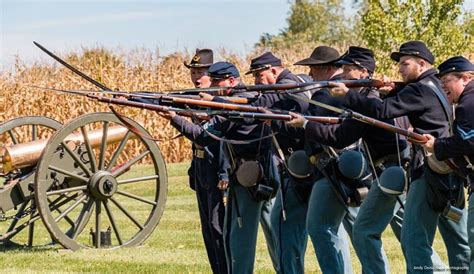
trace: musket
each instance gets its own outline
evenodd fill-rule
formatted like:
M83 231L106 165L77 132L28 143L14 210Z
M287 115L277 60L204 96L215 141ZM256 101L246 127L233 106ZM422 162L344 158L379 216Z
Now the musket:
M356 112L350 112L349 116L357 120L373 126L378 127L385 130L402 135L407 137L411 142L419 144L425 144L429 139L422 135L406 129L398 127L382 121L366 116Z
M94 93L78 91L69 90L65 90L50 88L43 88L39 87L42 89L55 91L59 92L83 96L101 102L118 105L127 106L143 109L151 110L159 112L166 112L173 111L180 115L191 117L195 117L201 119L206 120L210 119L210 116L202 110L194 110L190 109L188 110L166 106L159 105L127 100L123 99L112 98L101 95L97 95Z
M243 112L231 111L229 112L218 114L226 117L230 119L247 118L255 119L260 120L274 120L289 121L293 119L290 114L283 114L265 113ZM312 116L304 116L307 120L315 122L331 124L339 124L347 118L339 117L313 116Z
M302 98L302 96L298 97L292 94L288 94L290 97L305 101L309 103L329 110L340 114L345 117L349 117L359 121L382 129L405 136L413 143L422 144L427 143L428 139L422 135L406 129L398 127L382 121L372 118L350 110L347 110L336 107L317 101L305 98Z
M34 85L25 85L32 88L46 90L55 91L67 93L68 92L77 92L74 94L105 94L112 95L115 97L124 97L128 98L132 100L138 98L149 99L150 103L154 103L159 104L159 99L165 96L180 98L200 100L202 98L198 95L172 94L159 94L144 92L134 92L114 91L106 90L102 91L88 90L67 90L45 87L38 86ZM217 98L221 98L232 103L239 104L248 104L257 99L255 98L238 97L222 96L216 96ZM156 101L152 100L156 98Z
M121 96L127 96L128 92L123 92L114 91L105 85L87 75L76 68L47 49L45 47L34 41L33 43L44 52L48 55L73 72L81 77L99 88L109 94L113 94ZM243 104L247 104L251 102L257 98L230 97L223 97L228 101L235 103ZM192 99L200 99L197 97L200 92L205 92L205 90L195 89L191 89L194 91L190 92L185 91L179 92L173 92L173 96L197 96ZM146 91L142 92L138 92L135 96L145 98L146 93L153 94L148 96L158 96L156 97L146 97L149 98L159 98L164 94L169 96L168 92L155 92ZM230 88L216 88L216 91L224 91Z
M254 91L261 92L273 93L277 91L285 90L288 92L296 93L319 88L330 87L330 82L337 82L344 83L348 88L365 87L373 87L378 88L388 85L384 81L375 79L361 79L357 80L345 80L323 81L317 81L301 83L274 84L272 85L241 85L233 87L223 87L199 88L190 89L174 90L164 92L154 91L149 92L156 93L179 94L188 95L199 94L200 92L204 92L212 94L223 91L244 92ZM113 90L87 75L65 61L35 41L33 43L44 52L67 68L84 79L105 91L111 91ZM396 82L396 85L401 84Z
M160 94L148 95L153 93L140 93L136 94L135 92L133 93L125 93L128 95L123 95L128 97L132 99L137 97L139 98L160 99L166 96L178 98L191 99L198 100L202 100L202 97L200 95L184 94ZM221 98L232 103L239 104L248 104L254 102L257 98L258 97L246 98L248 97L226 96L216 96L214 97ZM122 93L115 95L122 96Z
M173 105L178 104L182 104L190 106L210 108L214 109L227 110L231 110L249 112L261 112L262 108L249 105L241 104L237 104L225 103L210 101L190 99L183 98L179 98L168 96L163 96L160 101L164 104L169 104Z
M295 93L302 92L314 89L329 87L331 86L331 83L344 83L347 87L351 88L362 87L372 87L379 88L387 85L388 84L381 80L371 79L362 79L358 80L345 80L323 81L319 81L300 83L270 84L272 85L241 85L233 87L217 87L193 89L185 89L177 91L168 91L169 94L195 93L202 92L211 93L215 93L221 91L231 90L235 92L248 92L253 91L265 93L272 93L284 90L286 91L293 90L290 92Z
M112 90L103 84L93 79L89 76L83 73L79 70L66 62L44 47L38 43L34 41L33 43L44 52L57 61L69 69L73 72L80 76L84 79L98 87L103 90L107 90L110 91Z

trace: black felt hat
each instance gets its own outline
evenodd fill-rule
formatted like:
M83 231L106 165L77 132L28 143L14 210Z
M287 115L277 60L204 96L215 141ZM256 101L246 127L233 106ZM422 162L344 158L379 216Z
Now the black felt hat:
M304 59L297 62L293 65L311 66L318 65L328 65L333 63L338 60L340 56L339 52L335 49L331 47L323 46L319 46L314 49L309 58Z

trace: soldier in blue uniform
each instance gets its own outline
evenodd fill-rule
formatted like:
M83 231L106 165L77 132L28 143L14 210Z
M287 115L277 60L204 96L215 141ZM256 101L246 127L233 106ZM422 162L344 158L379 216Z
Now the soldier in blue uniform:
M173 126L194 142L202 146L208 146L212 144L219 144L219 170L217 174L220 188L225 189L229 185L228 199L225 217L224 234L226 247L225 252L227 259L228 273L252 273L254 264L259 220L261 216L263 202L271 198L272 192L278 188L278 179L272 179L269 170L273 170L273 174L276 174L274 164L270 154L271 148L271 138L260 138L269 134L269 127L260 122L247 122L237 123L216 115L206 126L194 125L171 111L163 117L170 119ZM236 180L239 169L244 163L256 161L261 165L264 172L257 180L257 185L251 186L244 186ZM231 77L238 78L238 72L234 65L228 66L228 62L221 62L214 64L220 68L213 74L210 67L210 74L213 79L213 85L220 86L225 84L225 78ZM235 85L239 81L233 81ZM216 78L221 78L220 82Z
M450 185L450 195L456 193L463 195L462 184L452 173L442 174L433 170L433 165L424 164L425 154L420 146L414 145L414 156L410 173L412 181L409 186L406 203L401 238L402 248L406 260L408 272L427 271L431 273L434 269L432 259L432 245L437 224L447 248L450 267L461 269L468 266L470 251L467 241L466 220L465 213L458 222L447 219L445 215L441 214L446 205L439 205L439 200L434 193L443 185ZM403 116L407 116L416 133L430 134L437 138L449 137L450 133L450 121L452 114L445 96L435 75L436 71L432 66L435 58L423 42L419 41L410 41L401 45L400 51L391 53L391 58L399 63L399 71L405 84L395 95L389 96L382 101L367 97L343 87L333 91L335 96L345 96L345 105L353 110L378 119L391 119ZM457 197L460 203L463 197Z
M278 191L271 215L271 228L274 233L275 249L278 261L276 271L278 273L304 273L304 259L307 243L307 233L305 223L307 208L307 195L311 189L302 185L310 183L296 178L292 176L285 170L282 162L280 163L281 177L281 187ZM310 79L299 76L292 73L282 65L282 61L270 52L266 52L252 60L248 74L253 74L255 84L273 84L296 83L306 82ZM304 149L304 139L302 135L281 123L275 122L272 123L273 132L278 132L274 140L284 154L278 157L285 157L279 161L286 161L291 154L295 151ZM261 107L302 112L307 111L308 103L288 97L283 94L273 93L275 94L264 94L252 105ZM303 187L298 190L297 185ZM305 96L303 93L297 96Z
M429 153L433 153L438 160L443 160L452 159L467 181L469 188L469 202L467 222L469 245L472 251L474 248L474 199L471 198L474 180L474 141L474 82L472 79L474 75L474 66L467 58L460 56L450 58L438 66L439 71L438 75L441 80L442 86L447 95L448 100L453 104L457 104L455 112L455 118L453 126L453 136L444 138L436 138L429 134L424 134L429 140L424 146ZM474 259L471 252L470 265L470 271L474 271Z
M340 57L339 53L336 49L326 46L317 46L309 57L295 63L295 65L305 66L309 67L309 74L314 81L318 81L337 80L341 79L342 71L341 66L336 64ZM352 273L352 268L349 245L348 233L351 234L350 218L346 216L344 220L345 225L339 227L338 235L341 239L341 250L344 262L344 273ZM337 107L341 107L343 102L341 98L332 97L327 88L312 91L312 95L311 100L322 102L329 105ZM322 155L324 151L321 145L313 140L306 138L305 150L307 155ZM316 116L333 116L333 112L314 105L309 105L307 113ZM303 189L308 197L305 203L306 207L305 210L307 214L310 201L316 202L316 199L311 199L313 183L323 175L320 174L313 176L311 184L307 184L307 188ZM309 230L314 231L313 227L314 223L312 217L306 214L306 227L305 234ZM304 273L301 269L300 271L291 271L286 273ZM316 238L312 238L314 247L317 243ZM347 232L343 229L346 227L349 229ZM309 233L311 238L315 234Z
M353 199L355 197L344 197L344 191L337 186L343 186L347 180L331 169L331 164L322 171L325 176L320 176L313 188L308 213L308 231L312 238L319 264L323 273L344 273L350 263L343 255L343 241L338 232L343 221L349 214L353 219L355 214L349 210L348 198ZM390 134L379 129L369 127L356 121L348 120L339 126L335 125L331 126L318 123L308 123L301 115L293 114L294 119L286 124L293 126L304 127L306 139L314 143L341 149L347 148L355 143L362 137L367 142L369 149L375 159L397 152L396 139L394 134ZM337 63L342 64L343 72L341 76L345 79L360 79L369 78L375 70L375 62L372 51L358 47L350 47L347 53L343 55ZM360 94L373 98L378 98L378 92L372 89L367 88L355 90ZM351 222L347 221L344 225L348 231L352 232ZM351 206L359 206L359 202ZM406 146L406 142L400 146ZM314 110L317 114L318 109Z
M304 257L307 241L307 234L305 224L307 205L306 198L301 196L309 194L310 189L300 189L301 195L296 192L295 184L303 183L292 177L285 171L282 162L286 159L281 159L280 164L282 187L279 191L283 189L284 193L277 192L274 206L269 202L264 203L261 222L264 230L273 264L277 273L302 273L304 269ZM250 70L246 74L253 74L255 84L266 85L271 84L299 83L311 80L306 76L299 76L292 73L282 65L282 61L270 52L266 52L251 60ZM306 112L308 108L308 103L287 96L283 93L267 93L261 95L252 105L254 106L300 112ZM303 148L305 142L303 136L293 129L286 127L284 123L273 122L272 127L273 131L277 132L276 141L283 152L284 158L288 158L292 152ZM215 97L213 101L225 102L225 100ZM286 212L286 220L283 220L283 212ZM297 96L306 96L304 93Z
M190 77L193 84L196 88L207 88L211 85L211 80L208 74L208 69L213 63L213 51L210 49L197 49L195 54L189 63L184 62L184 64L190 71Z
M190 186L196 193L201 224L201 229L210 265L213 273L227 273L227 265L224 250L223 227L225 209L222 202L222 196L220 191L217 187L218 179L217 175L218 169L219 143L213 143L206 147L192 143L192 149L193 157L188 173L190 180ZM209 49L196 49L196 53L189 63L183 63L190 71L191 80L196 88L208 88L211 84L212 76L218 72L220 68L213 65L213 52Z

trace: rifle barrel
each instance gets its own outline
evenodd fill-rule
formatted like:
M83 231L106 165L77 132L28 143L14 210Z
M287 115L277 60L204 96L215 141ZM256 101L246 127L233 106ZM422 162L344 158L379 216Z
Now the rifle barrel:
M292 118L292 116L288 114L271 114L263 113L243 112L231 112L224 114L230 118L250 118L262 120L275 120L290 121ZM304 116L307 120L317 122L324 123L337 124L342 122L344 118L337 117L315 116Z

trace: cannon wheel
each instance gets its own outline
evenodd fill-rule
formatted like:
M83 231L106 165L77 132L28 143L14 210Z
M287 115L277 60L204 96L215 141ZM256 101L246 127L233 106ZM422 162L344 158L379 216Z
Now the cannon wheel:
M61 123L51 118L40 116L27 116L13 119L0 124L0 140L3 145L13 145L36 140L40 138L51 136L55 131L61 127ZM33 199L29 198L18 206L16 211L13 215L18 218L9 219L5 222L6 228L6 232L1 235L1 242L8 245L33 246L33 242L36 220L39 219L38 213L32 204ZM0 184L7 183L7 178L5 174L0 174ZM13 173L20 174L31 172L30 170L14 170ZM25 228L29 228L27 237L23 237L23 235L19 235ZM28 211L29 208L33 210ZM22 216L26 218L21 219Z
M57 131L49 141L38 164L35 183L35 194L37 206L42 220L53 238L66 248L74 250L81 248L114 248L139 245L151 234L160 221L165 206L167 191L167 176L165 163L158 147L147 131L136 122L128 120L134 127L141 132L140 137L127 129L119 142L109 144L106 137L113 127L124 127L113 113L91 113L77 118ZM57 195L76 196L62 213L51 211L48 200ZM67 234L67 224L64 217L70 217L82 229ZM90 131L99 129L102 133L99 142L94 145L89 135ZM68 154L73 160L73 165L67 165L60 159ZM71 133L81 137L81 141L70 141ZM141 144L141 150L132 154L133 146ZM136 167L141 162L151 163L151 167ZM65 180L55 180L58 174L62 175ZM81 233L88 230L91 233Z

